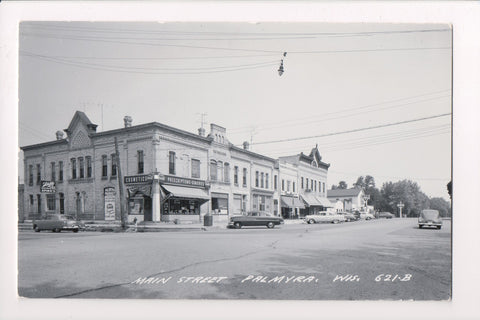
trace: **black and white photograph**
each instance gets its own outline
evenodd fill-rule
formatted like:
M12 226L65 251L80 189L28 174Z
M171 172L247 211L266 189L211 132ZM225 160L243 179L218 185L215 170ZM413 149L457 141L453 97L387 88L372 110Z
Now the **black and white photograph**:
M306 303L312 311L327 303L430 303L447 308L454 300L454 238L470 229L453 229L454 220L463 213L453 209L454 153L457 146L455 116L467 113L455 105L455 24L450 21L314 21L230 19L64 19L57 15L47 19L20 19L17 24L17 98L16 139L16 211L3 216L16 222L16 295L23 302L95 303L124 302L130 305L184 303L191 309L198 303L221 303L229 313L255 302L276 309L283 303Z

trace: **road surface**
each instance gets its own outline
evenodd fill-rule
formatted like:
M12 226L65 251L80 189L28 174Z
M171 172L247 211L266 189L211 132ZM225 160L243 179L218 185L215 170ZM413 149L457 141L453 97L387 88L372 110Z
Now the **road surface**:
M19 232L19 296L38 298L142 298L165 299L253 299L298 300L445 300L451 297L451 221L445 221L443 229L418 229L415 219L392 219L364 221L336 224L288 224L273 229L259 228L226 229L214 228L204 231L141 233L107 233L83 232L77 233Z

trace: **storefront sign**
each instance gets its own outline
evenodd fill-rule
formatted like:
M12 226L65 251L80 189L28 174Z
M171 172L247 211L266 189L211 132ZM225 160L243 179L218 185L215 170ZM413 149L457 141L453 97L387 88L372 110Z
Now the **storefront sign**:
M191 186L198 187L205 187L205 181L201 180L197 180L186 178L182 178L171 176L165 176L165 183L169 183L179 185Z
M104 187L105 216L105 220L115 220L115 198L116 194L115 189L114 187L106 187L105 189Z
M56 188L55 183L54 181L46 181L42 180L40 186L40 192L43 193L54 193L56 192Z
M124 177L124 181L126 184L141 183L151 182L153 178L153 176L151 175L137 175L133 176L126 176Z

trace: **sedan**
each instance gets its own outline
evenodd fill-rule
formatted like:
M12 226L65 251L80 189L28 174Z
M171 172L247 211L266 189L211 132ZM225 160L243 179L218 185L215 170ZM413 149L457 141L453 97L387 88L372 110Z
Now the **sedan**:
M255 212L250 212L245 215L240 215L231 217L227 226L229 228L234 228L238 229L244 226L265 226L268 228L272 228L276 225L284 224L283 218L275 216L267 212L257 211L253 211Z
M370 220L375 218L375 216L373 214L369 213L361 213L360 216L361 219Z
M325 211L320 211L320 212L310 215L305 216L304 219L308 224L319 223L334 223L345 222L347 218L343 215L329 212Z
M422 211L418 219L418 224L419 228L428 227L436 227L437 229L441 229L443 222L438 211L429 209L427 210L422 210Z
M338 214L340 214L344 216L347 222L354 221L358 220L359 217L353 213L345 212L338 212Z
M50 230L54 232L60 232L63 230L67 230L77 232L85 226L80 222L73 219L69 219L69 218L61 214L53 214L48 216L44 219L36 220L33 223L33 228L36 232L40 232L42 230Z
M382 218L391 219L395 216L392 213L388 212L382 212L378 213L378 218Z

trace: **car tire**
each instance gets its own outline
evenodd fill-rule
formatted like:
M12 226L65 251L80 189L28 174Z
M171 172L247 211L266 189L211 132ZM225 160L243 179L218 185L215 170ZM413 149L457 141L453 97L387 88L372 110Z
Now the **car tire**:
M40 228L39 230L38 226L34 226L34 231L36 232L40 232Z
M235 221L234 226L236 229L240 229L242 226L240 222L236 222Z
M420 230L421 229L424 227L421 225L418 226Z
M60 233L61 231L61 229L60 228L56 228L52 231L55 232L56 232Z
M272 222L268 222L267 224L267 228L274 228L275 224Z
M334 224L338 224L339 222L339 220L333 220L332 223Z
M80 230L78 229L73 229L72 231L75 233L76 233Z
M314 224L315 222L315 220L313 219L309 219L308 222L310 224Z
M438 228L440 231L441 227L442 226L437 226L437 230Z

